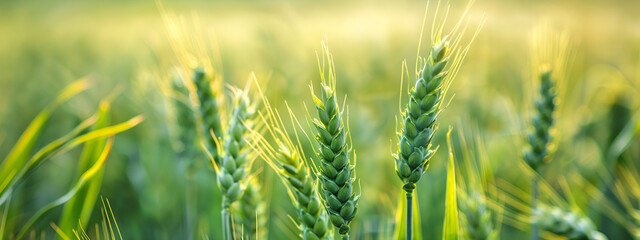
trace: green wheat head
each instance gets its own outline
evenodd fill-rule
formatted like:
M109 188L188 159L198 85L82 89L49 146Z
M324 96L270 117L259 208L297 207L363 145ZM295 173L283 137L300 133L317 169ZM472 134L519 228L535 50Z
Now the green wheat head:
M236 90L232 114L229 120L229 125L225 135L223 144L224 154L221 158L218 174L218 184L220 189L223 194L223 207L228 208L235 202L241 198L244 191L243 181L247 172L252 150L247 142L250 137L250 132L248 129L253 126L253 119L255 112L255 108L251 103L247 95L246 91Z
M282 166L280 173L292 188L298 207L298 216L300 220L300 226L304 240L323 239L329 237L328 230L328 219L324 212L316 191L316 187L310 171L301 161L297 153L290 151L285 145L280 144L277 160Z
M317 152L320 159L320 174L319 178L321 183L323 195L323 200L331 221L338 230L341 235L347 235L350 229L349 224L355 216L357 209L357 204L359 196L353 192L353 183L355 179L353 175L354 165L350 164L349 160L350 148L346 142L348 130L344 125L342 115L335 94L335 75L332 57L325 45L325 56L328 61L329 69L329 81L324 80L324 69L321 70L323 78L320 97L312 92L317 112L317 118L313 119L312 122L316 130L316 139L319 146Z
M533 221L539 225L541 229L559 236L565 237L570 240L603 240L607 239L605 235L597 231L596 227L590 219L584 216L556 207L542 205L533 211Z
M487 205L485 197L479 191L474 191L468 195L462 195L459 202L459 209L463 216L467 238L473 240L482 240L493 239L492 237L497 236L494 233L495 228L493 225L493 219L492 214Z
M435 123L436 119L440 113L440 108L444 95L444 83L448 73L445 69L449 60L448 56L449 48L449 42L445 36L433 45L422 69L419 74L415 85L410 91L409 103L403 113L403 128L398 136L399 138L399 146L397 154L394 155L396 166L396 172L399 177L404 183L403 189L408 192L412 192L415 188L416 184L429 166L429 161L435 151L431 145L432 138L438 127Z
M201 115L204 134L206 140L205 145L208 151L213 154L214 159L219 165L220 161L218 146L215 139L211 135L210 131L212 131L214 136L219 139L223 136L221 117L221 113L218 101L218 92L212 86L212 75L206 72L204 67L198 67L193 70L192 80L196 88L196 94L200 104L198 109Z
M290 135L287 131L279 114L276 110L272 108L259 86L258 88L261 94L265 111L260 113L261 124L265 126L267 134L253 134L252 146L259 152L261 158L273 169L274 169L287 188L289 195L296 207L296 223L301 233L302 238L306 240L327 239L331 239L331 233L329 228L327 215L323 208L318 192L317 179L306 161L311 159L305 157L298 135L298 131L294 131L296 142L292 141ZM290 110L291 123L294 123L295 116L292 115Z
M535 171L539 171L539 167L545 162L550 152L548 145L552 137L550 132L554 122L553 114L556 107L555 101L556 95L554 88L554 83L551 77L551 71L544 70L540 75L539 99L537 99L535 103L536 115L532 118L531 123L534 126L532 132L528 134L528 138L530 149L526 150L524 157L525 162Z
M189 99L189 91L178 75L173 80L171 85L174 95L171 100L174 112L175 123L178 127L175 127L176 135L176 139L179 141L180 145L179 153L187 156L193 153L196 135L193 130L196 129L196 123L192 105Z

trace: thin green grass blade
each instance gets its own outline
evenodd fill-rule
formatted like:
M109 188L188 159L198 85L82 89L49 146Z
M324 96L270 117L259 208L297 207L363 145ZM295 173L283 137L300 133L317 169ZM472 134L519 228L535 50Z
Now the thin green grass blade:
M28 230L32 227L34 223L46 213L52 209L65 203L71 199L78 191L80 189L100 171L103 167L110 152L113 145L113 136L111 136L108 141L99 157L93 165L86 171L81 175L78 181L73 188L64 195L56 200L48 204L39 210L23 227L17 237L18 240L23 239Z
M59 223L59 229L64 233L71 234L76 225L86 226L89 220L98 197L103 177L103 170L101 169L86 185L79 190L77 194L68 201L65 205L61 219ZM82 173L89 169L99 157L101 153L101 147L105 145L107 138L103 137L86 142L78 165L78 174ZM101 103L94 128L97 129L107 127L109 123L109 115L110 103L105 101Z
M135 126L144 120L143 116L139 115L125 122L115 125L98 129L79 136L73 137L73 132L80 131L79 128L86 128L90 126L83 126L88 124L89 119L81 124L69 134L57 140L46 146L31 158L22 169L13 179L8 186L0 190L2 196L0 199L0 204L7 200L8 195L10 194L13 187L25 174L48 159L53 158L61 154L66 152L79 145L97 138L114 135L127 130Z
M633 117L625 126L615 139L611 145L609 152L607 154L607 160L609 164L614 161L630 146L634 136L640 133L640 111L637 111L633 116Z
M45 156L54 152L66 143L75 137L95 123L97 117L93 116L82 122L68 133L60 138L53 141L37 151L35 155L31 157L31 159L38 158ZM28 162L23 164L18 168L12 170L5 178L4 182L0 184L0 196L3 196L0 199L0 204L3 204L7 199L10 192L11 187L22 177L23 173L27 171L26 167L28 164Z
M394 235L396 240L406 240L406 202L405 197L406 191L400 188L400 192L398 200L400 205L396 212L396 221L398 224L395 229ZM418 207L419 205L417 189L413 192L413 219L412 223L413 227L413 239L422 239L422 234L420 222L420 212Z
M446 195L445 210L445 214L443 236L443 240L457 240L459 235L458 216L458 212L456 196L455 168L453 155L452 150L452 146L450 138L451 132L451 127L447 134L447 142L449 150L449 158L447 174Z
M11 172L22 168L27 160L47 121L58 107L72 97L81 92L87 89L89 83L85 80L79 80L66 87L57 97L54 102L41 111L31 122L22 134L14 146L10 151L0 166L0 183L6 182Z

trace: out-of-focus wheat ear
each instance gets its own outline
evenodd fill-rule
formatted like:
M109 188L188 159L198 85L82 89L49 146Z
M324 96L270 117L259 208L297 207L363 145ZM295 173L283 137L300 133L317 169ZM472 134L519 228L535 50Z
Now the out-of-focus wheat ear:
M540 75L540 81L539 96L535 103L536 114L531 118L532 129L528 136L528 140L530 148L525 152L524 157L526 163L534 170L538 173L540 167L544 162L548 161L548 157L550 152L549 145L552 139L551 132L554 122L554 110L556 109L556 105L555 101L556 95L554 88L555 83L552 79L550 69L543 69Z
M200 66L194 69L191 78L196 88L195 92L199 103L198 110L200 114L202 123L202 128L204 131L205 144L209 152L213 154L214 158L219 165L221 163L220 146L217 145L217 141L209 134L211 130L217 139L221 139L223 135L220 106L218 98L220 94L212 85L213 78L211 74L206 72L204 67Z
M237 205L238 208L236 212L237 216L239 216L239 221L237 225L242 227L237 228L238 232L235 236L244 236L244 239L263 239L265 234L264 228L266 224L266 206L261 193L261 185L255 177L247 182L245 190L242 197L239 201Z
M608 238L605 235L598 231L593 223L589 218L578 213L566 210L559 207L542 205L533 210L533 217L532 221L538 224L540 230L571 240L587 239L590 240L605 240Z

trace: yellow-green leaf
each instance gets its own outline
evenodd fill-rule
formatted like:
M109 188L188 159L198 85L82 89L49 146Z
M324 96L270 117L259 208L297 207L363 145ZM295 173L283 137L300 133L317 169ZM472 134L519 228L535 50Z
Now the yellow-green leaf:
M111 136L106 144L99 157L93 165L86 171L80 176L79 180L74 187L69 190L66 194L52 202L48 204L39 210L23 227L18 235L16 239L21 240L24 236L35 222L46 213L52 209L65 203L75 195L78 191L81 188L93 177L102 169L109 154L113 145L113 136Z
M395 229L395 233L394 235L396 240L406 240L406 206L407 208L406 199L406 193L404 189L400 189L399 199L400 207L396 211L396 221L398 224ZM421 229L420 222L420 212L418 206L417 189L413 191L413 206L412 210L413 214L412 219L413 230L412 233L414 239L422 239Z
M9 183L10 181L9 175L17 169L22 169L40 135L47 121L56 109L62 104L75 95L87 89L88 85L87 80L79 80L66 87L57 97L54 102L41 111L32 121L21 135L0 166L0 183Z
M59 223L59 230L67 234L71 235L73 230L77 224L87 226L90 217L98 197L103 177L103 170L100 170L85 186L78 190L75 196L70 199L65 205L61 219ZM89 169L94 162L98 160L101 153L101 147L105 145L107 138L101 137L85 143L78 166L78 175ZM109 123L109 115L110 103L104 100L100 106L96 123L94 129L107 127ZM57 238L62 239L61 235Z
M450 138L451 132L451 127L447 134L447 142L449 150L449 156L447 173L446 188L445 216L444 222L443 240L457 240L459 235L458 216L458 212L456 196L456 192L455 169L454 160L452 150L452 146Z

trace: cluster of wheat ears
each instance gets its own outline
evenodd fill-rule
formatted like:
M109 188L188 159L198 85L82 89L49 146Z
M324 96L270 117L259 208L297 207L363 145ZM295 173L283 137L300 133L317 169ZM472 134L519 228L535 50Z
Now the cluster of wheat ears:
M252 167L255 160L262 160L275 171L286 187L292 203L297 210L293 217L302 239L333 239L335 234L349 240L350 224L356 217L360 195L356 189L355 156L345 113L346 101L341 102L336 87L337 80L333 56L324 42L322 52L317 54L321 83L310 85L311 97L305 105L308 121L300 120L289 107L285 116L272 107L257 78L253 74L243 89L229 86L233 104L225 105L221 84L222 80L207 60L183 65L173 91L182 101L175 101L176 121L191 139L198 135L204 139L196 144L208 154L217 175L217 185L223 197L221 214L223 239L258 239L265 235L265 204L260 195L260 182L256 180L257 172ZM396 153L390 155L395 161L396 171L406 195L405 212L401 223L397 224L396 238L413 239L413 193L437 149L431 142L438 129L438 117L443 109L449 87L456 76L481 24L471 38L464 38L467 27L466 14L445 34L446 11L442 16L436 9L431 33L430 44L425 57L417 56L415 79L408 93L405 107L401 110ZM471 239L499 239L499 223L488 204L487 196L478 189L463 195L460 201L460 210L466 225L463 232L458 232L458 204L456 197L455 169L450 149L446 200L447 206L443 239L456 239L460 236ZM555 235L573 239L604 239L587 218L556 207L537 206L537 177L532 177L531 219L533 239L538 239L538 228ZM536 172L548 157L555 104L554 82L550 69L544 69L540 75L540 96L535 105L536 114L531 121L533 129L528 138L530 146L523 155L523 160ZM183 140L186 145L194 145L194 140ZM304 153L309 145L313 149L313 153ZM197 130L200 134L189 134Z
M255 163L261 160L274 171L286 187L291 202L297 210L292 216L299 230L298 236L305 240L342 238L349 239L352 222L356 219L359 202L358 178L355 171L356 155L350 139L346 101L339 93L333 57L325 43L318 57L320 81L310 85L311 96L306 101L307 116L305 121L288 108L285 116L272 107L257 78L253 74L242 88L226 85L232 103L227 104L221 75L216 71L208 57L188 52L201 46L197 40L186 43L174 36L174 50L180 57L178 70L167 86L175 119L171 121L179 131L175 137L182 145L180 155L191 159L196 151L205 152L215 170L217 186L222 196L221 227L223 239L262 239L266 233L266 207ZM421 57L419 48L416 63L415 75L407 74L412 87L403 93L406 100L400 102L404 106L398 116L397 150L387 158L395 160L395 170L406 196L405 211L396 231L406 239L414 239L414 202L413 195L438 148L431 143L439 128L438 117L446 106L449 87L454 80L478 31L470 37L465 35L468 21L463 16L450 30L445 30L446 13L436 10L428 47L425 55ZM8 200L15 183L33 166L75 145L86 142L89 156L77 185L65 198L46 208L29 222L17 238L22 238L29 227L45 212L66 202L66 211L78 211L84 206L74 207L77 198L97 198L96 194L75 195L78 190L92 184L87 184L102 166L112 144L108 137L132 127L141 122L140 117L119 125L110 126L104 116L109 107L106 101L100 111L80 126L78 130L45 148L29 160L23 152L34 144L30 142L43 119L34 122L33 130L27 131L0 168L0 204ZM569 239L606 239L583 214L560 207L538 203L539 172L551 153L552 132L557 93L552 64L540 72L538 99L535 103L535 114L531 120L531 131L527 138L529 146L523 155L523 160L533 171L529 217L533 240L538 239L539 230ZM499 239L498 209L481 188L465 192L457 199L455 169L450 145L443 238ZM85 87L80 85L73 86L39 118L46 118L58 104ZM74 219L62 220L61 234L75 226ZM168 18L169 32L180 35L178 31ZM458 210L462 213L463 227L458 226ZM80 131L90 127L95 129L81 136ZM19 173L10 169L22 169ZM86 216L80 220L86 224ZM305 149L314 149L310 154Z

